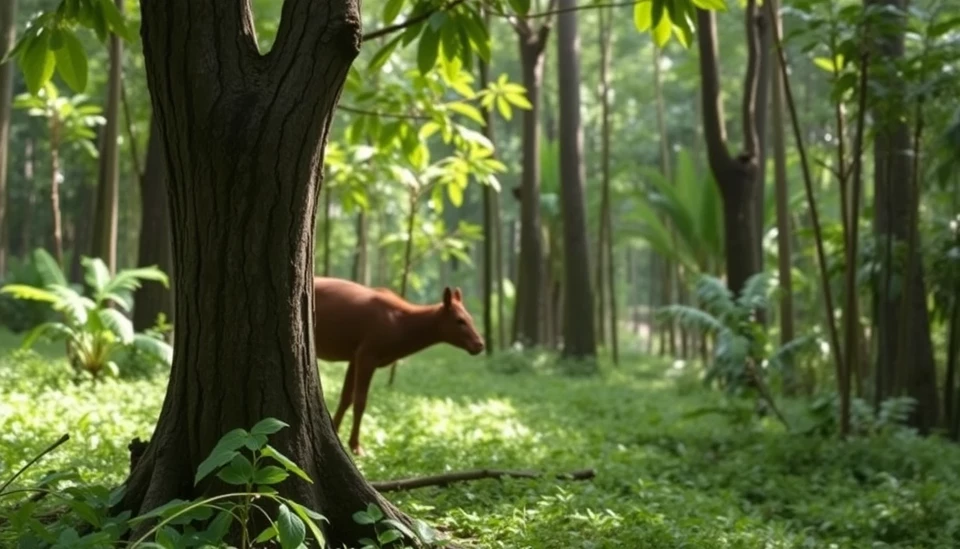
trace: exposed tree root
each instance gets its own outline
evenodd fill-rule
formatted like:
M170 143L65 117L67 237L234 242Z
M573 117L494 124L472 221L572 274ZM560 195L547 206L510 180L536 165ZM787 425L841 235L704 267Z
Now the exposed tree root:
M420 477L374 482L369 483L381 493L396 491L403 491L432 486L446 486L452 483L484 479L501 479L505 477L514 478L539 478L543 474L536 471L518 471L487 469L480 469ZM588 480L595 477L595 469L584 469L556 475L557 480Z

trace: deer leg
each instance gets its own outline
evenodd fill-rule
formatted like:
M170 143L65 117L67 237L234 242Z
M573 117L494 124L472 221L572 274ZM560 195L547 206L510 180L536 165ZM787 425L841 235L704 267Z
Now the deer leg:
M355 367L356 359L350 361L346 372L338 406L333 418L333 425L336 433L339 431L339 427L346 412L353 402L353 397L355 381Z
M360 425L366 407L367 397L373 375L378 365L368 357L359 356L356 365L355 374L356 378L355 382L353 400L353 423L349 441L350 450L356 455L361 456L364 454L359 442Z

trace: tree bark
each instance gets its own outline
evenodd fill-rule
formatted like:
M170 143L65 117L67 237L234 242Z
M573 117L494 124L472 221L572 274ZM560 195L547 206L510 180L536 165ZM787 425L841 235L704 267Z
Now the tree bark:
M107 97L104 115L106 120L101 136L100 163L94 231L92 255L102 259L111 273L117 272L118 210L119 178L119 148L118 144L122 69L122 53L121 40L118 36L111 34L109 40L109 53L110 65L107 83ZM123 13L124 0L116 0L117 8Z
M331 223L331 190L329 186L322 192L324 199L323 222L323 254L322 271L324 277L330 277L330 265L331 253L330 244L332 228Z
M483 244L483 313L484 335L487 342L486 349L487 355L492 355L497 347L494 341L493 316L493 300L494 254L496 232L495 228L497 212L493 211L495 190L489 185L484 185L482 189L484 239ZM493 144L494 140L493 119L489 108L484 108L482 112L484 120L484 134ZM479 84L481 88L487 88L489 81L489 70L488 63L481 59L479 63ZM485 21L489 24L489 16L485 15Z
M792 284L792 261L791 240L792 236L789 207L789 187L786 168L786 147L783 82L779 66L779 58L774 58L775 70L770 71L772 94L771 114L772 124L772 139L774 163L777 232L779 285L781 291L779 305L780 340L783 345L795 338ZM788 361L785 373L785 389L788 394L796 393L798 379L792 361ZM782 26L779 14L779 0L771 0L775 20L769 23L776 26L775 32L779 33Z
M755 98L757 86L758 42L755 16L756 0L748 0L746 15L746 29L748 48L748 59L742 100L743 152L734 157L728 151L720 88L715 19L714 12L698 9L698 39L703 111L703 124L709 165L720 191L723 204L727 285L734 294L739 294L747 279L760 271L761 265L756 240L759 234L753 202L756 196L758 168L758 142L755 117Z
M564 12L558 14L557 45L558 60L560 176L560 202L563 219L564 303L564 342L562 356L572 358L588 358L596 356L596 340L594 336L594 311L591 287L584 197L583 134L580 117L580 48L574 0L560 0L557 7Z
M372 526L356 524L350 516L374 502L388 514L406 520L365 481L339 442L323 400L313 344L313 257L320 184L319 176L332 117L349 68L360 51L361 27L358 1L286 0L275 42L269 54L259 54L249 2L142 0L142 40L150 94L166 153L176 285L175 354L166 396L153 437L126 483L126 494L118 507L138 513L175 499L220 493L230 488L211 477L194 487L193 474L223 434L235 427L249 427L266 416L289 423L270 443L302 467L314 481L312 485L293 476L276 486L281 494L319 512L330 521L321 525L330 546L356 546L360 537L376 537Z
M539 121L545 47L551 27L546 23L537 30L533 29L526 20L521 20L516 27L518 35L523 81L531 108L523 112L522 149L522 166L520 196L521 221L518 283L516 309L516 330L515 339L527 347L536 347L541 343L540 334L541 312L544 306L544 291L542 287L544 255L541 228L540 203L540 138Z
M602 186L601 231L600 248L606 252L607 295L610 301L609 318L612 357L615 365L619 363L617 308L616 275L614 265L612 210L610 193L611 179L611 152L610 91L610 72L612 32L611 23L612 13L603 7L599 14L601 18L601 35L600 39L601 59L601 89L602 126L601 157ZM604 294L601 290L596 298L602 303L604 299ZM605 287L602 279L597 283L598 289ZM604 253L602 250L597 256L602 263ZM604 307L599 307L599 315L604 315ZM603 324L601 320L601 334L603 334Z
M10 144L10 123L12 108L13 61L9 61L0 65L0 279L6 272L6 261L8 250L8 234L6 212L6 206L8 202L7 191L7 178ZM6 0L0 7L0 58L4 57L12 48L14 44L16 25L16 0Z
M369 280L367 264L368 264L367 218L365 212L361 211L357 213L355 225L356 244L351 272L352 280L364 285L369 285Z
M139 239L137 265L143 267L154 265L166 273L173 284L173 270L171 238L170 213L166 179L166 161L158 122L155 117L151 122L144 171L140 176L141 220ZM155 325L158 315L163 313L169 321L174 315L173 291L156 282L145 282L136 292L134 300L133 323L136 331L142 331Z
M52 229L52 238L53 256L60 268L64 269L62 223L62 217L60 201L59 177L60 173L60 162L59 151L61 131L61 124L59 118L55 115L49 119L50 143L50 198Z
M900 279L908 281L900 291L891 291L888 279L882 281L876 298L877 330L876 403L897 396L903 391L918 401L908 422L923 434L939 424L940 417L936 370L930 333L923 265L920 259L919 234L914 246L907 250L905 261L910 270L896 269L890 250L897 243L906 244L911 230L910 224L918 224L918 218L909 211L915 203L910 130L905 106L900 104L884 105L884 109L875 109L874 173L875 177L874 210L874 229L879 242L883 242L884 272L889 273L896 271ZM904 56L905 22L895 11L887 11L883 17L888 18L874 45L875 54L870 69L872 77L881 81L884 87L894 89L904 86L899 76L893 72L896 60ZM866 0L865 5L893 6L902 10L906 8L904 0ZM898 336L905 316L910 318L904 342ZM895 93L889 97L903 97L903 93Z

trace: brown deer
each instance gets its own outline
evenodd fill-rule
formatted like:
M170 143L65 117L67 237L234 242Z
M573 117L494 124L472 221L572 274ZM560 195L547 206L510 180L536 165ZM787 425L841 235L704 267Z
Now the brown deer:
M441 303L426 305L411 304L386 288L372 288L347 280L323 277L314 277L314 332L316 356L324 361L349 361L338 406L332 420L337 432L344 415L352 403L354 411L353 423L348 445L355 455L364 455L359 440L360 425L365 410L370 383L376 370L438 343L447 343L476 355L484 350L484 340L475 329L472 317L463 305L461 289L445 287Z

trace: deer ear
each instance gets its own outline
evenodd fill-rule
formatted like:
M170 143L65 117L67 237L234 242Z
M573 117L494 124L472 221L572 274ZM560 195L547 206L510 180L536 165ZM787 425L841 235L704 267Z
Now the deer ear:
M443 295L443 303L444 307L449 308L451 305L453 296L450 287L445 287Z
M460 288L456 287L453 292L453 296L454 300L458 302L462 302L462 293Z

